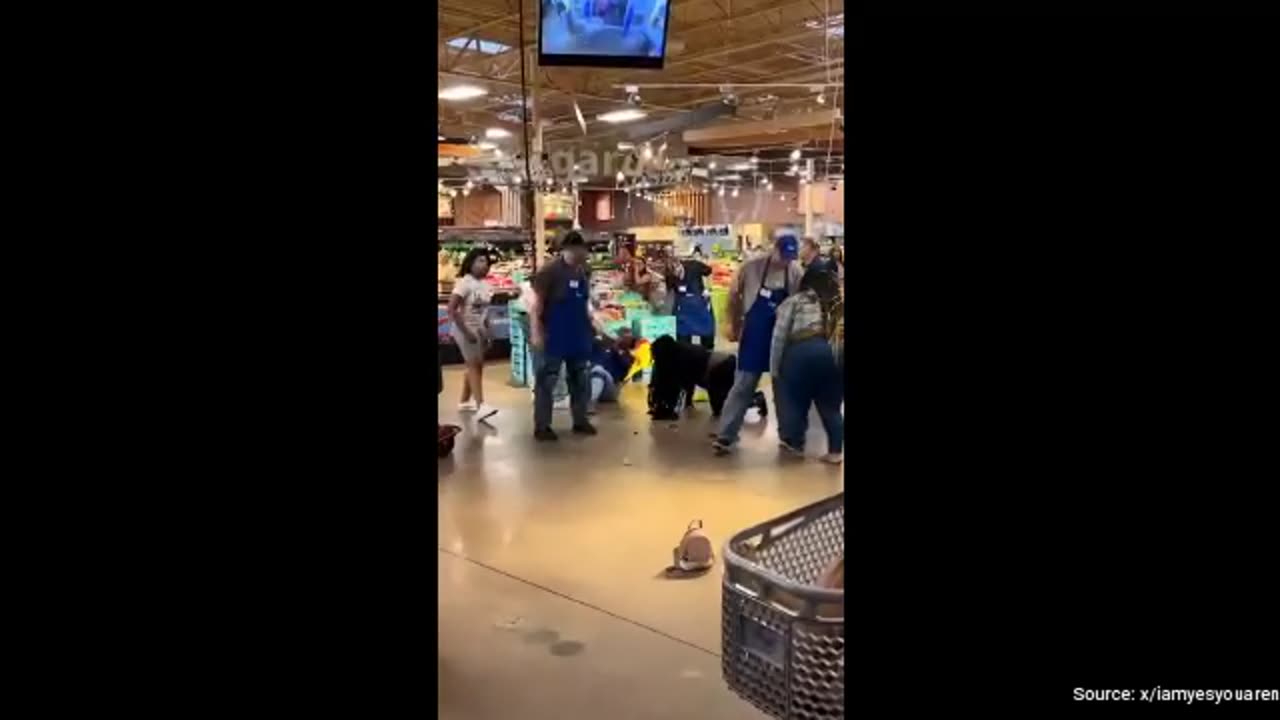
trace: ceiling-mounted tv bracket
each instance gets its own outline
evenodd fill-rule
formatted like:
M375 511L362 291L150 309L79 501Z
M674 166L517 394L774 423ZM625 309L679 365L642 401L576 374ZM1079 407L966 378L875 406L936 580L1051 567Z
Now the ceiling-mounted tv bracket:
M732 86L728 85L722 85L719 87L722 97L722 102L726 105L733 107L737 106L739 101L737 96L733 92Z
M629 105L636 106L640 106L642 103L638 85L626 85L625 90L627 97L626 101Z

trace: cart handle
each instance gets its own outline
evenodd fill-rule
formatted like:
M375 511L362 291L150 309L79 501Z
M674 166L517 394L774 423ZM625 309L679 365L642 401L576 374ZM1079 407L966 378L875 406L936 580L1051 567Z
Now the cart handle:
M788 525L795 520L805 517L821 507L824 508L837 498L843 498L843 492L831 497L821 500L780 517L753 526L734 535L725 545L723 555L726 565L726 579L738 587L754 596L760 596L756 592L739 584L731 579L731 566L750 568L752 572L762 576L770 583L792 594L820 604L835 603L843 603L845 591L817 588L793 582L787 578L760 564L752 562L735 551L733 547L749 538L761 535L769 537L771 528L781 525Z

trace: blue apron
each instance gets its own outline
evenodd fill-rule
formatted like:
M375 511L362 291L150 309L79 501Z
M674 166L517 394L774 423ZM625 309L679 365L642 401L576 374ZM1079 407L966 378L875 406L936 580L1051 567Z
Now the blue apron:
M789 267L782 288L768 288L763 285L768 281L771 258L766 263L760 291L744 319L743 329L739 349L737 371L759 373L768 372L769 368L772 338L777 308L789 295Z
M567 279L558 300L550 303L546 310L546 355L564 360L585 360L590 358L592 346L592 329L587 314L588 287L584 273Z
M703 296L703 287L702 276L687 276L676 285L676 298L674 312L676 319L676 336L697 336L701 338L713 337L715 333L715 322L709 299Z

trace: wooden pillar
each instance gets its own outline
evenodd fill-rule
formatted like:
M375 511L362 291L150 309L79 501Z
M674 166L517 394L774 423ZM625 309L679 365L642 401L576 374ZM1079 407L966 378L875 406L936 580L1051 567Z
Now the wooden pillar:
M545 226L545 215L543 199L544 184L531 177L527 180L533 191L533 226L532 230L534 239L535 267L541 263L547 252ZM530 50L529 66L534 68L532 86L530 94L531 102L531 115L534 126L533 156L529 159L541 168L544 143L543 138L543 127L538 111L538 90L540 86L540 72L536 65L537 54Z
M813 219L814 189L816 184L814 181L814 160L809 158L806 162L806 175L809 179L808 184L802 184L804 199L804 215L805 219L804 230L805 236L813 237Z

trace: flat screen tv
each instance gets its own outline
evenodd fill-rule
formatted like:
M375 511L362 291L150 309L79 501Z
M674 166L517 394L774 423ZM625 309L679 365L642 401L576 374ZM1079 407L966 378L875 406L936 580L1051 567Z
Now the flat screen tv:
M661 69L664 63L670 12L670 0L541 0L539 35L539 65L555 66L619 67Z

